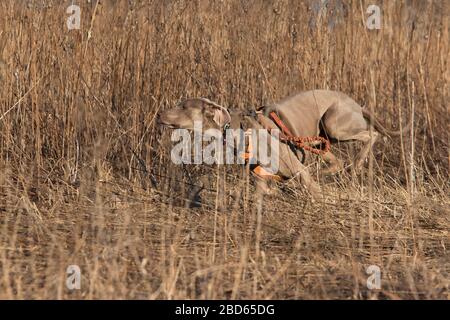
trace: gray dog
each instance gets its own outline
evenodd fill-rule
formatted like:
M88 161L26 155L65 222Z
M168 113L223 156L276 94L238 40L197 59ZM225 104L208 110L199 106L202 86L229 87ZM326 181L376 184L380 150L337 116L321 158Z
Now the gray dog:
M160 116L159 120L161 124L174 128L194 129L194 121L202 121L203 131L212 128L221 130L225 128L237 129L242 127L274 129L279 127L266 115L274 110L295 137L318 136L321 132L325 133L327 138L333 141L346 141L357 140L363 142L363 146L353 164L356 170L360 169L379 135L374 129L370 135L370 126L386 136L400 135L408 131L409 125L404 127L401 131L389 131L369 112L344 93L327 90L314 90L299 93L284 99L274 105L264 108L263 112L253 117L241 111L232 111L207 99L197 98L185 100L178 107L163 112ZM313 194L319 194L320 188L310 175L307 169L303 164L298 152L294 150L286 143L280 143L279 154L279 176L286 179L299 175L305 187ZM322 155L328 166L323 172L330 175L343 169L342 161L336 158L330 151Z

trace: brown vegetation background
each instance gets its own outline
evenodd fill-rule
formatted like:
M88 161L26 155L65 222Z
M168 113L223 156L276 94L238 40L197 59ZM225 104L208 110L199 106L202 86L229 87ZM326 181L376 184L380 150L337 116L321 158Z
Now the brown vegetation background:
M382 30L368 30L365 26L369 1L331 1L326 15L318 20L313 1L284 0L276 1L102 1L74 1L81 6L81 29L68 31L66 24L68 1L0 1L0 299L184 299L359 299L450 298L449 126L449 90L449 15L447 1L376 1L382 10ZM250 109L296 92L315 88L339 89L373 110L387 127L398 128L413 120L414 132L403 138L381 138L374 148L373 156L362 173L340 174L331 178L322 177L315 163L310 166L325 191L320 201L312 202L296 181L282 187L279 193L265 198L262 214L257 213L252 195L253 185L237 167L174 166L170 161L170 131L159 127L155 120L159 111L172 107L183 97L204 96L228 107ZM66 267L79 264L82 274L80 291L66 289ZM378 265L382 271L381 290L367 290L367 266ZM357 144L334 145L333 150L348 160ZM198 208L188 201L200 183L205 183ZM223 191L225 205L219 203Z

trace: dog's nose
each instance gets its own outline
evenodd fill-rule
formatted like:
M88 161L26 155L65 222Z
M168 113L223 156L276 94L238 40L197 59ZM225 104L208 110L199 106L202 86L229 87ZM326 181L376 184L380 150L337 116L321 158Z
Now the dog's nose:
M158 115L156 120L157 124L166 127L173 128L174 126L173 120L171 119L170 114L164 113Z
M161 125L166 125L170 124L167 117L163 114L158 114L157 117L156 122Z

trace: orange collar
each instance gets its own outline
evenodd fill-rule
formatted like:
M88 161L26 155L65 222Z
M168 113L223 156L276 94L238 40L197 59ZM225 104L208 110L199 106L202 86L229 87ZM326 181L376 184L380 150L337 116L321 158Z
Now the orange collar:
M273 174L269 172L260 165L256 165L252 170L253 173L259 177L265 179L269 180L282 181L283 179L278 175ZM248 129L245 133L245 136L249 138L248 139L247 152L243 153L243 158L247 161L253 157L252 136L252 129Z

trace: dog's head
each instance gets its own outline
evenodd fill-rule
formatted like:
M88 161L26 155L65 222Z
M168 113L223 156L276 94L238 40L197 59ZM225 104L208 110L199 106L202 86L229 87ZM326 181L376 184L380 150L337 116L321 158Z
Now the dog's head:
M194 130L194 122L201 122L203 130L214 129L222 130L230 126L231 120L231 115L227 108L221 106L205 98L191 98L183 101L175 108L164 111L160 114L159 119L160 124L168 126L172 128L187 129Z

